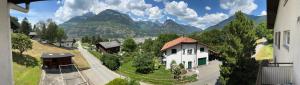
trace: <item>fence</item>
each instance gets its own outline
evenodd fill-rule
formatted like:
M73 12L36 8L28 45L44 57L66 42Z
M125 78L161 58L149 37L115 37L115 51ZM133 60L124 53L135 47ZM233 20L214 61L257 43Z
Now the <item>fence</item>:
M269 63L265 65L261 65L259 69L257 84L258 85L267 85L284 84L292 84L293 67L293 63Z

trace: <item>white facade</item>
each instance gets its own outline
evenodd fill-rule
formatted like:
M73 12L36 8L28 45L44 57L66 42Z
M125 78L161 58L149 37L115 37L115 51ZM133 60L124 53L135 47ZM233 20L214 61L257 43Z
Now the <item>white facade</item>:
M165 63L166 67L166 69L170 69L171 62L174 60L177 63L175 64L180 64L180 63L184 64L185 69L186 68L189 68L189 63L191 63L191 68L197 67L198 65L198 59L203 58L205 58L206 63L204 64L208 64L208 56L209 56L208 52L208 48L205 46L201 45L194 43L196 44L187 44L183 43L172 47L165 50L163 61ZM176 49L177 52L176 53L172 53L172 49ZM204 49L204 51L200 51L200 49ZM188 50L191 50L191 52L188 52ZM195 51L196 49L196 53Z
M300 84L300 65L299 61L300 57L300 0L280 0L280 2L278 8L276 19L274 27L274 46L273 44L274 50L274 58L275 62L280 63L293 63L294 72L293 75L294 78L293 79L295 84L298 85Z

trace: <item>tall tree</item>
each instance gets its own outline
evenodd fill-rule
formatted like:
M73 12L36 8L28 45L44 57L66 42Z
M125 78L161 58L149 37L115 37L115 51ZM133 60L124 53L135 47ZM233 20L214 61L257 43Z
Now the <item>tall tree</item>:
M32 29L31 25L26 17L25 17L21 23L21 27L19 32L25 34L25 35L29 35L29 34Z
M252 59L251 57L253 53L254 55L254 51L256 46L255 42L257 38L255 34L255 29L254 22L246 17L241 11L235 13L236 18L227 25L225 26L224 30L225 36L225 40L222 51L223 58L222 61L223 63L220 68L220 75L221 73L220 79L221 83L225 85L241 85L239 84L247 85L251 85L255 84L256 76L257 74L258 64L253 57Z
M266 22L262 22L264 23L260 23L256 28L256 34L258 37L259 38L265 37L269 42L273 42L273 30L272 29L268 29L267 26Z
M55 42L55 41L57 37L58 27L56 23L52 21L50 21L48 25L46 33L47 35L46 34L46 39L51 43Z
M56 33L57 39L56 37L57 41L58 42L60 43L60 47L63 39L64 40L67 39L67 35L65 33L63 28L59 28L57 31L57 35Z
M11 16L10 17L10 23L11 27L13 30L13 32L17 32L17 31L20 27L20 23L18 22L18 18Z
M137 44L135 42L132 38L129 38L125 39L125 40L122 46L122 50L126 52L132 52L137 48Z
M15 49L19 50L20 53L23 54L23 52L27 50L32 49L32 43L29 37L23 34L17 33L13 33L12 36L12 48Z

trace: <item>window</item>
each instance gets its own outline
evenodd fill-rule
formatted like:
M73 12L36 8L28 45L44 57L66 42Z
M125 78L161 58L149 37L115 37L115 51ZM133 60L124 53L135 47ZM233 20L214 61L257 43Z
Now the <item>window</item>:
M185 49L183 49L183 55L185 55Z
M177 53L177 50L176 49L172 49L171 52L173 54Z
M202 47L200 48L200 52L204 52L205 49Z
M188 49L187 52L190 56L192 53L192 49Z
M282 33L278 32L275 32L275 41L274 39L275 43L275 46L279 47L277 48L280 49L280 34Z
M290 31L288 30L286 31L284 31L284 38L283 36L284 40L284 48L285 46L288 50L289 47L290 41Z

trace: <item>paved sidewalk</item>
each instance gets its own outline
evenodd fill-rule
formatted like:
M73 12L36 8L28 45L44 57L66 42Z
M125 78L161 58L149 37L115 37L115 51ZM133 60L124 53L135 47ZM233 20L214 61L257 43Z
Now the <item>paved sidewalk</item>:
M221 65L222 62L221 62L217 60L212 60L214 61L210 61L208 65L201 66L198 68L197 69L199 72L198 81L187 84L189 85L215 85L220 75L219 70L220 70L219 65Z

